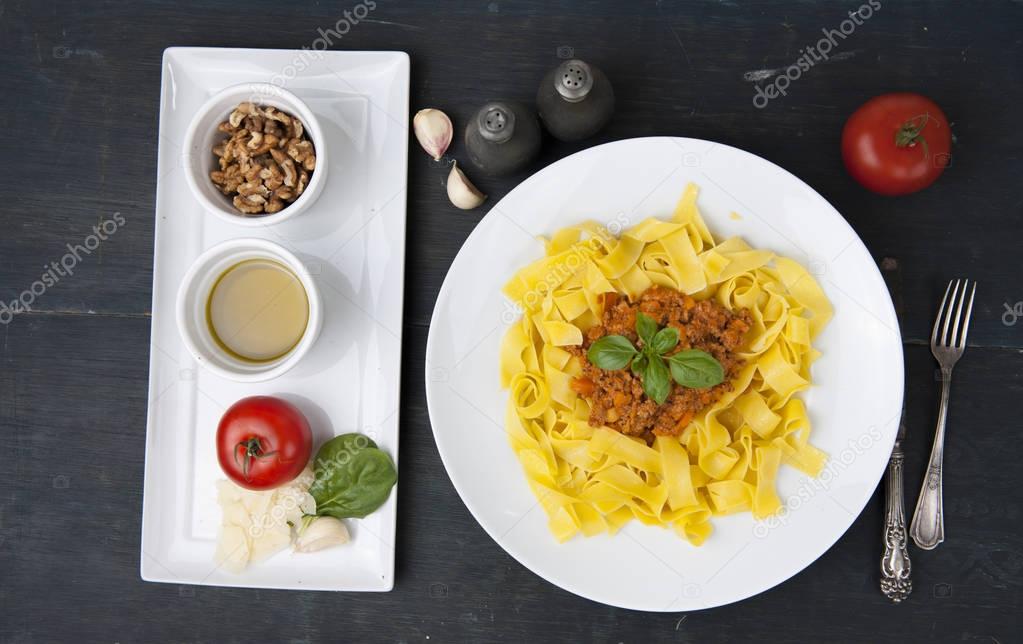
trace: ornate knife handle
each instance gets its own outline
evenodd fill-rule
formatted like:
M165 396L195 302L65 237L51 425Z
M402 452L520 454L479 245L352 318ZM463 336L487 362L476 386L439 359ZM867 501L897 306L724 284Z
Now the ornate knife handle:
M880 566L881 572L880 588L888 598L897 603L908 597L912 590L911 565L907 547L907 534L903 503L903 469L904 455L900 444L896 443L889 462L886 487L885 517L883 539L883 553Z

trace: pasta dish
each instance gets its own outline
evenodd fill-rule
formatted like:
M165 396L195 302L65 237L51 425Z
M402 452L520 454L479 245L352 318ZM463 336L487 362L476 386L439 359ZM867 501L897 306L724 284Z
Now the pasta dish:
M752 248L738 237L716 242L698 212L696 185L689 184L669 221L650 217L617 235L592 221L560 230L545 241L545 257L521 269L504 287L504 293L523 313L501 341L500 380L509 393L505 428L531 488L548 516L550 529L559 542L581 534L614 533L630 520L673 528L681 537L698 546L712 533L711 517L749 511L756 520L770 516L782 507L774 481L783 463L814 477L822 470L827 456L809 442L811 428L804 403L797 395L811 385L810 366L820 355L811 344L832 316L832 307L815 279L799 263L766 250Z

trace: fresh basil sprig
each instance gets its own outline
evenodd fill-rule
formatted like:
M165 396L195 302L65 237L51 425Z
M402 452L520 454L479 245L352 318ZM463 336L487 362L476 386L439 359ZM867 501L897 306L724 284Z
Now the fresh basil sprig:
M669 356L664 355L676 347L679 341L679 331L672 327L658 329L657 323L649 316L639 311L636 322L636 332L642 342L642 349L637 349L627 337L620 335L608 335L599 339L591 345L587 353L588 360L599 368L609 370L623 369L631 365L631 370L641 378L645 394L659 405L664 403L670 393L672 380L683 386L693 388L704 388L714 386L724 381L724 370L721 364L709 353L696 349L687 349Z
M377 447L369 437L358 433L348 433L333 438L325 443L316 454L313 467L315 479L308 490L316 502L316 514L331 516L339 519L352 518L363 518L376 510L388 499L397 479L397 474L393 463L388 455Z

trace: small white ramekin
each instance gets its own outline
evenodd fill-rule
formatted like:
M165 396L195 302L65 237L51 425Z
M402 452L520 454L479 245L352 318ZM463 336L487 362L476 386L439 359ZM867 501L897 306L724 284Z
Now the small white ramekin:
M309 207L322 192L326 179L328 160L324 134L318 120L306 104L291 92L270 83L245 83L229 87L212 96L198 111L191 121L185 136L184 163L186 180L195 197L205 209L229 223L245 226L268 226L293 218ZM260 215L246 215L238 211L229 199L216 188L209 176L211 171L218 168L212 146L227 135L217 130L218 125L227 119L236 106L244 102L251 102L261 105L271 106L295 116L301 121L315 149L316 166L302 195L277 213Z
M239 382L256 382L269 380L282 375L298 363L314 344L322 326L323 308L320 294L312 276L297 257L276 243L255 238L243 238L224 242L209 249L197 258L187 272L178 291L176 307L177 325L187 349L203 367L222 377ZM308 322L302 338L290 352L273 361L262 363L245 362L229 354L217 345L207 323L207 302L217 279L231 266L248 259L270 259L284 265L298 277L306 292L309 306Z

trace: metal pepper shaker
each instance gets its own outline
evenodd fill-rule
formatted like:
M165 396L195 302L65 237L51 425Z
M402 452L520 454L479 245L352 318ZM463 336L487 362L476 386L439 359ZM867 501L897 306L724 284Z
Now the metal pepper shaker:
M612 87L606 75L598 68L578 59L572 59L564 62L546 74L540 85L536 99L540 118L551 135L562 141L576 141L594 135L608 123L614 111L614 95Z
M465 142L470 160L479 169L489 175L497 176L511 174L525 168L539 153L541 141L541 130L535 114L527 106L513 101L499 100L486 103L469 122L465 132Z

